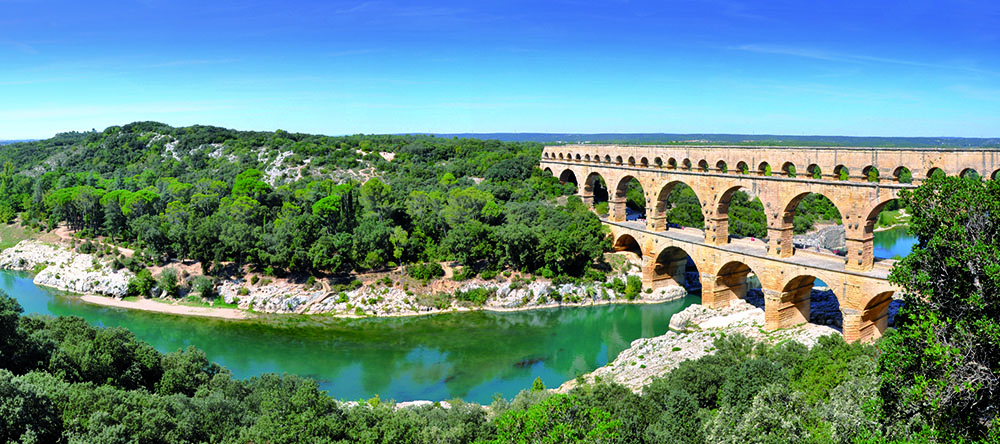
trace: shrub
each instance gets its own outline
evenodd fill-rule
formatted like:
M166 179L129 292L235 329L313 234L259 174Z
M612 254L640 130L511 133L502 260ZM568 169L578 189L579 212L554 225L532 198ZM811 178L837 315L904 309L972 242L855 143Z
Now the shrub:
M476 276L478 274L471 268L473 267L466 266L459 271L454 274L453 280L458 281L462 281L470 279Z
M607 216L610 211L609 203L606 201L598 203L594 206L594 211L600 216Z
M78 252L84 254L94 254L97 250L96 246L92 242L88 241L79 246L77 249Z
M152 289L156 283L150 271L146 269L141 269L129 282L127 286L127 294L131 296L149 297Z
M159 275L158 284L161 289L165 292L167 296L176 297L179 295L179 289L176 271L172 269L163 269Z
M212 278L205 276L199 276L195 278L193 286L192 286L194 291L199 293L203 299L211 299L215 294L215 283Z
M466 302L470 302L476 305L483 305L488 299L491 296L495 293L495 289L481 288L477 288L464 291L455 291L455 299Z
M406 273L415 279L426 281L432 279L443 277L446 274L443 268L438 262L432 262L428 263L424 263L412 265L406 268Z
M624 291L624 295L627 300L633 300L640 295L642 288L642 284L641 279L637 276L631 275L627 277L627 283L626 287Z

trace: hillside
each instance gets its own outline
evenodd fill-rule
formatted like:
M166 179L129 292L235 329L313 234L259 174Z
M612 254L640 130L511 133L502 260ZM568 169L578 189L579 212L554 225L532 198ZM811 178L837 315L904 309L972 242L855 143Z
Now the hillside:
M138 273L134 293L147 293L154 278L146 268L180 260L197 261L203 272L217 277L243 274L247 268L270 276L340 276L426 262L456 261L467 268L461 276L512 270L545 275L602 278L602 272L592 269L605 250L606 239L599 219L576 199L560 205L576 189L537 169L541 144L421 136L355 136L333 137L283 132L244 132L206 126L175 128L155 122L139 122L98 132L60 134L52 139L9 145L0 150L0 223L18 219L24 227L44 231L67 226L72 236L135 251L113 264Z

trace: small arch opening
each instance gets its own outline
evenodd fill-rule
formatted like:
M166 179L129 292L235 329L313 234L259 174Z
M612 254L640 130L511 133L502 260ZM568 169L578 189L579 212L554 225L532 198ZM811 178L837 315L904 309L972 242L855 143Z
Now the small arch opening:
M782 171L785 176L792 178L796 177L797 173L795 165L791 162L785 162L782 167Z
M677 167L677 163L676 159L672 158L669 158L667 164L668 169L676 169Z
M635 166L636 162L634 158L630 156L628 159L628 165L631 166Z
M616 165L622 165L623 161L623 158L620 156L616 156L616 157L615 161Z
M912 172L904 166L901 166L896 168L893 172L893 176L896 181L900 183L910 184L913 180Z
M946 173L940 168L934 167L927 172L927 178L941 177L945 177Z
M663 166L663 162L661 158L660 157L656 157L654 160L654 164L656 168L662 168Z
M745 175L749 174L749 167L747 163L743 161L739 161L737 164L737 173Z
M721 172L724 173L728 173L728 167L727 163L723 160L721 160L716 163L716 169Z
M707 161L703 159L698 162L699 171L704 172L708 172L709 170L709 165Z
M960 177L967 179L976 180L981 180L981 176L978 171L972 168L966 168L960 173Z
M645 157L642 157L640 160L640 166L645 168L649 166L648 161L649 160Z
M866 166L862 171L863 175L868 182L877 183L879 182L879 178L880 174L878 168L874 166Z
M822 172L820 167L816 164L812 164L807 167L807 171L812 179L818 180L822 178Z
M692 169L692 163L690 159L684 159L682 163L683 167L684 170L689 171Z
M772 170L770 165L766 162L762 162L759 166L757 170L758 175L765 176L771 176L772 174Z
M845 181L849 180L850 175L849 174L849 170L846 166L842 165L838 165L838 166L834 168L834 174L837 180Z

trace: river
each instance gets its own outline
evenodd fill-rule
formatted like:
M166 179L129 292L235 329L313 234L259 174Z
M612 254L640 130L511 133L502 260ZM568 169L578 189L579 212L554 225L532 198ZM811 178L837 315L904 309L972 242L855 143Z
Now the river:
M205 351L210 359L230 369L236 377L244 378L268 372L288 373L315 378L332 397L348 400L366 399L375 396L396 401L461 399L488 404L496 392L509 399L540 377L548 387L555 387L577 375L591 371L610 362L635 339L664 334L671 316L700 299L694 296L663 304L617 305L547 309L505 313L469 312L401 318L340 319L320 316L273 315L250 321L231 321L160 314L90 305L73 296L35 286L28 274L0 270L0 288L18 300L28 313L81 316L93 325L125 327L163 353L193 345Z
M909 233L908 227L903 226L894 228L888 230L878 231L874 233L874 254L876 258L884 258L891 259L908 255L916 244L918 239Z

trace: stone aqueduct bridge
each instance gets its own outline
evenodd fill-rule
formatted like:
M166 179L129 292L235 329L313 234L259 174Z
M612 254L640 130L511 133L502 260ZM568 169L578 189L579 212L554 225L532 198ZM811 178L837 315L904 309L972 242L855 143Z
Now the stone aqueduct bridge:
M544 147L540 167L565 181L575 182L585 203L593 204L595 184L600 177L608 186L610 214L608 221L616 250L631 250L643 258L643 282L651 287L683 282L688 256L697 266L701 276L703 304L716 308L728 306L729 301L746 296L748 275L752 270L759 277L765 297L766 327L771 330L800 324L809 320L810 294L815 278L824 281L837 295L843 314L843 334L848 341L874 340L885 330L889 305L895 290L886 279L893 261L873 259L873 227L881 210L904 189L913 187L940 169L946 175L965 175L972 171L992 179L1000 178L1000 151L983 149L940 149L837 147L661 146L570 145ZM792 245L792 223L798 203L810 193L819 193L830 199L840 211L846 230L847 258L829 252L798 250ZM753 239L730 239L728 209L733 193L742 188L760 199L766 212L768 243ZM667 229L666 199L674 187L682 183L691 187L699 199L705 222L705 230ZM643 186L648 217L646 222L625 222L626 190L633 177ZM912 176L912 183L899 183L906 169ZM880 178L870 182L870 171Z

